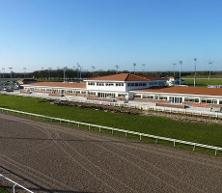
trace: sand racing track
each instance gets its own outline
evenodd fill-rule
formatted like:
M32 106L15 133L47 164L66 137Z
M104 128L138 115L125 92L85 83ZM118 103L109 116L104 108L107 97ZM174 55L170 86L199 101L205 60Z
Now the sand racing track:
M91 193L95 192L102 193L200 193L222 193L222 157L216 157L179 150L168 147L153 144L145 144L104 136L73 128L66 128L62 126L25 119L7 115L0 114L0 172L15 180L36 192L66 192L75 193L80 192Z

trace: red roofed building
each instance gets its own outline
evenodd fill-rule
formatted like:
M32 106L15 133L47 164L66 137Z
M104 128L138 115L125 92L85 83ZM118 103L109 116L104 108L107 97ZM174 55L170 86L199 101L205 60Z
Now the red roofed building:
M49 95L64 96L79 96L84 97L88 99L111 100L133 100L137 101L159 103L181 104L195 106L202 105L207 106L214 105L218 105L222 106L222 88L210 88L196 87L180 86L166 87L166 80L159 78L160 79L153 78L127 73L120 73L118 74L110 75L90 78L81 83L55 82L41 82L33 83L28 85L24 85L24 91L29 93L33 92L44 93Z
M143 76L127 73L121 73L117 74L111 75L96 77L90 78L86 80L85 79L86 84L86 88L89 94L98 97L104 98L108 97L115 98L126 98L127 100L132 97L129 92L129 91L141 89L146 89L152 87L160 87L165 86L166 81L161 79L150 78Z

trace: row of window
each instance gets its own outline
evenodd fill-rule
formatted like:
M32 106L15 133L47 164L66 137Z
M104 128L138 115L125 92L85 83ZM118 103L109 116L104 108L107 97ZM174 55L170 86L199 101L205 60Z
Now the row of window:
M141 86L147 86L147 83L128 83L127 86L131 87L135 87L134 86L136 87Z
M88 82L88 85L92 86L96 86L94 85L99 86L124 86L124 83L108 83L96 82L98 83L94 82Z
M217 104L217 100L215 99L203 99L199 100L199 98L187 98L185 97L184 101L187 102L191 102L200 103L198 102L212 104ZM166 101L167 100L167 96L150 95L143 95L143 99L149 99L164 100ZM169 97L169 101L175 103L182 103L182 97ZM140 95L136 95L133 97L138 98L140 97ZM219 104L222 104L222 100L219 100Z

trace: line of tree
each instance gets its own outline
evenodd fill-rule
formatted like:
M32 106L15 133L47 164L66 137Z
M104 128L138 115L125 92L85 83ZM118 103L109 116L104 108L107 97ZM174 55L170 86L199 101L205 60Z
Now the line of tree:
M114 74L122 72L130 72L128 71L118 71L112 70L104 71L100 70L96 71L82 71L70 69L66 68L64 73L64 69L50 70L40 70L32 72L20 73L10 72L12 73L1 73L0 77L3 78L31 78L44 81L63 81L64 79L68 81L71 80L75 81L86 78L100 76ZM177 78L179 76L179 72L169 71L161 72L157 71L154 71L150 72L136 72L136 74L145 75L143 76L161 77L174 76L174 74ZM209 71L197 71L197 76L203 77L207 77L209 74ZM215 77L219 77L222 78L222 71L212 71L213 72L210 72L211 76ZM182 77L191 77L195 74L194 73L193 71L188 71L184 72L183 70L182 75Z

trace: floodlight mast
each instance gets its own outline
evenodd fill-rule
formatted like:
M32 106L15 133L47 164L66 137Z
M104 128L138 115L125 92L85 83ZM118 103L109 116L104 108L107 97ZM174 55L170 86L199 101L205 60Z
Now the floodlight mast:
M25 79L26 69L28 68L24 67L23 68L23 72L24 74L23 75Z
M12 73L13 67L9 67L10 73L10 77L12 80Z
M119 65L115 65L116 71L116 73L118 73L119 67Z
M197 64L197 58L194 58L194 77L193 86L196 87L196 73L197 67L196 62Z
M142 66L143 68L143 72L145 72L146 63L145 65L143 62Z
M66 82L66 73L67 67L66 65L63 69L63 82Z
M212 61L208 63L209 65L209 69L208 78L208 82L210 80L211 72L213 62Z
M171 65L173 65L174 77L175 79L176 73L176 65L178 64L174 63Z
M79 63L77 61L76 66L77 64L77 68L79 71L79 78L81 81L81 67Z
M2 78L4 78L5 74L5 68L3 66L2 71Z
M183 62L181 59L179 62L180 66L179 75L179 83L181 86L181 80L182 76L181 78L182 71L182 68Z
M133 67L134 73L135 75L135 71L136 63L133 63Z

